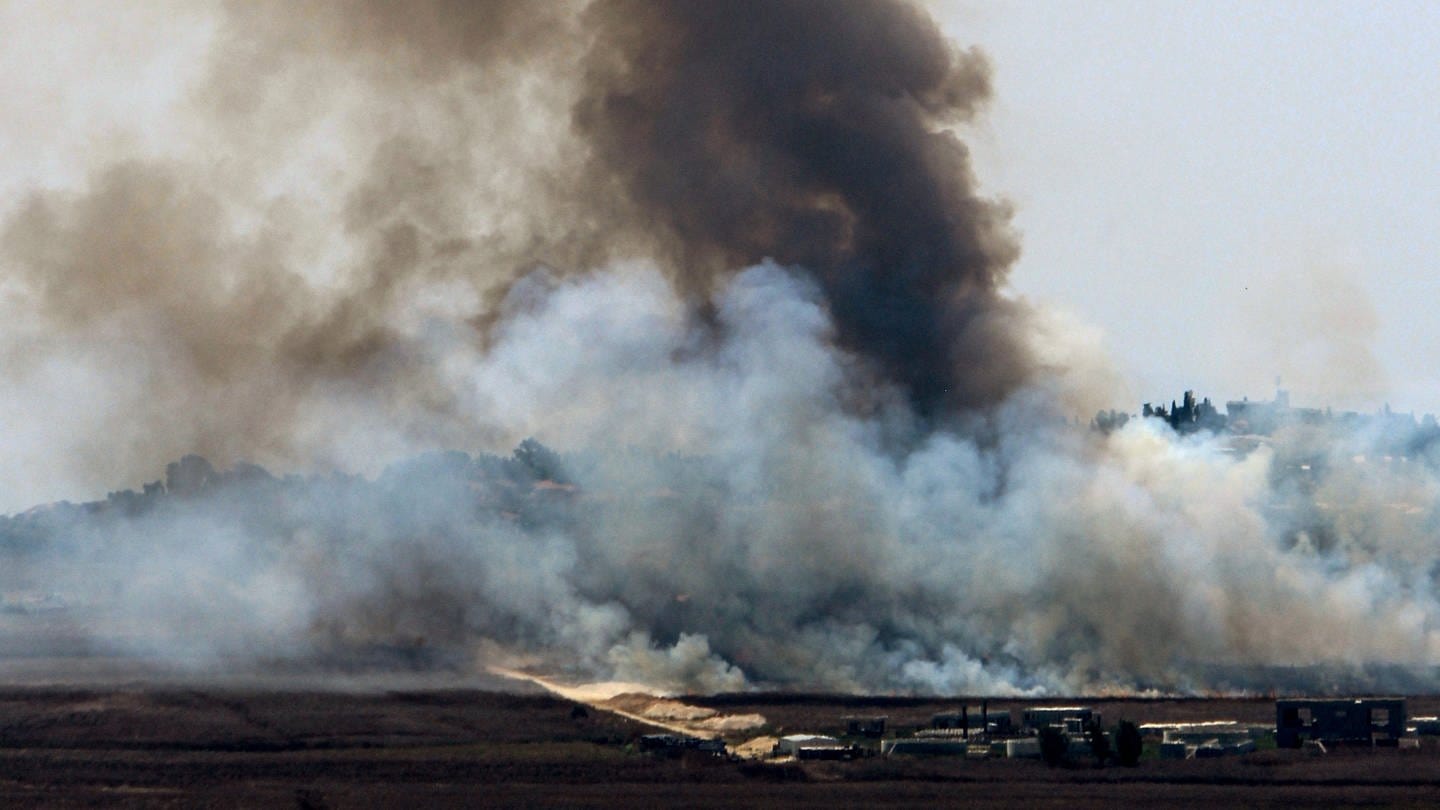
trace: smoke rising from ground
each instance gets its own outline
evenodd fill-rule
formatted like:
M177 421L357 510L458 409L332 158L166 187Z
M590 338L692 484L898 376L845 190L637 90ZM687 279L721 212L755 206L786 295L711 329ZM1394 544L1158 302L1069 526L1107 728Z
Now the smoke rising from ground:
M1005 295L1005 275L1018 250L1004 204L980 196L955 128L972 119L990 95L986 60L943 39L923 11L905 2L593 3L482 3L233 3L208 9L195 34L209 45L160 124L87 150L82 171L20 179L0 230L0 352L13 385L0 399L11 507L146 481L189 452L218 463L185 462L151 495L115 495L105 507L31 514L42 538L12 553L11 585L67 600L99 648L140 653L201 670L247 662L363 659L378 650L423 666L471 666L475 656L711 692L759 684L855 689L999 693L1223 686L1214 668L1395 665L1423 670L1440 659L1440 610L1432 580L1435 475L1426 463L1357 464L1366 436L1296 436L1238 458L1220 443L1137 422L1105 436L1072 427L1066 416L1106 394L1084 330ZM432 450L507 451L532 435L565 452L558 460L526 443L512 456L415 455ZM342 470L367 475L276 480L239 459L278 469ZM1285 448L1314 446L1327 463L1295 476Z

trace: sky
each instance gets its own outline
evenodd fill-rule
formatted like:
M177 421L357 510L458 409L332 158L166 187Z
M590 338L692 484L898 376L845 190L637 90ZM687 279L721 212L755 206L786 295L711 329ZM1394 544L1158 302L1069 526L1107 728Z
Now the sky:
M1440 413L1440 322L1434 314L1440 283L1436 221L1440 209L1440 73L1434 69L1434 43L1440 40L1440 7L1430 2L1067 2L935 3L936 14L957 42L978 45L994 62L995 100L977 131L968 134L981 181L990 192L1014 202L1024 252L1010 279L1017 294L1068 310L1098 329L1134 401L1115 403L1134 411L1142 400L1169 402L1188 388L1218 400L1272 397L1278 375L1296 405Z

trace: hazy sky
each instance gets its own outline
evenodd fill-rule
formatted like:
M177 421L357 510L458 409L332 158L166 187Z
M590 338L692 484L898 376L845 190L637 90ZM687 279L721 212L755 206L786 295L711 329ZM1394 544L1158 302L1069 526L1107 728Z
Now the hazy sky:
M1011 279L1016 290L1035 299L1067 307L1102 330L1115 363L1137 399L1169 400L1188 387L1217 398L1269 397L1280 374L1295 403L1374 408L1388 401L1397 409L1440 412L1440 282L1436 222L1440 209L1440 86L1434 43L1440 42L1440 6L1433 3L1209 2L1051 2L1022 3L940 2L937 13L956 39L981 46L994 60L996 99L985 126L971 141L986 188L1014 200L1025 252Z

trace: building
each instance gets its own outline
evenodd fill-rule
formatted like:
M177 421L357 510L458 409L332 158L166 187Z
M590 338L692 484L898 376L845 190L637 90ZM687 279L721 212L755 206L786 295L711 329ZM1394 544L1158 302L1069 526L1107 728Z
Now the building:
M975 735L1004 736L1013 733L1013 724L1009 711L998 711L991 713L986 700L978 708L966 706L957 711L937 713L931 717L930 729L949 729L960 730L965 738L974 733Z
M1405 732L1406 718L1406 702L1404 698L1366 698L1362 699L1293 699L1276 701L1276 738L1278 747L1299 749L1304 741L1315 740L1325 744L1396 745Z
M887 757L898 756L941 757L968 757L971 748L966 741L958 739L930 738L905 738L888 740L882 742L882 754Z
M1088 707L1080 706L1063 706L1059 707L1041 707L1025 709L1022 724L1026 729L1037 731L1049 727L1055 727L1071 735L1084 734L1086 727L1092 722L1101 722L1101 714Z
M846 724L846 736L857 736L871 738L884 737L888 716L848 716L843 718Z
M847 747L839 740L825 735L799 734L784 736L775 744L774 751L775 756L794 756L799 757L801 749L817 749L822 748L843 749Z
M1254 726L1233 721L1207 721L1187 723L1152 723L1139 726L1142 734L1149 736L1162 735L1160 754L1162 759L1186 759L1245 754L1256 750L1256 739L1270 732L1266 726Z

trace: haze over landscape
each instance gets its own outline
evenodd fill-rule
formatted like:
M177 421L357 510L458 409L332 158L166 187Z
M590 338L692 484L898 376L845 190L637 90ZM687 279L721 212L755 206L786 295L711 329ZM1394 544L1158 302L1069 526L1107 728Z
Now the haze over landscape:
M1440 452L1433 423L1294 418L1264 430L1177 431L1153 418L1090 430L1096 411L1174 397L1185 387L1268 400L1276 374L1307 407L1440 409L1426 296L1434 245L1435 77L1405 74L1435 13L1419 4L1346 30L1347 7L1168 7L917 4L893 0L817 3L250 2L0 6L0 85L13 108L0 127L0 512L4 510L1 657L54 630L98 655L145 657L189 673L289 665L475 670L489 663L710 693L763 686L974 695L1434 686L1440 659ZM1348 104L1330 108L1327 53L1345 29Z

